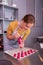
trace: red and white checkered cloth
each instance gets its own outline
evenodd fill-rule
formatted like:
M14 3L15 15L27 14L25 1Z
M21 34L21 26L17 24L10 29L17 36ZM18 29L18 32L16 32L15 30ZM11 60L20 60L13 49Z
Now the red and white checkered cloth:
M17 59L19 59L29 56L34 53L37 52L35 49L29 49L25 51L23 51L23 50L16 53L14 53L13 57Z
M30 48L24 48L26 47L22 48L20 50L20 48L9 50L5 51L5 53L9 55L18 60L21 60L22 59L35 53L39 51L38 50Z

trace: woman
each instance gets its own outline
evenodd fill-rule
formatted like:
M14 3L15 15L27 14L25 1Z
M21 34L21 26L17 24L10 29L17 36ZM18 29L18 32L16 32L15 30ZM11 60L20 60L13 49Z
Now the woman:
M7 30L7 38L10 40L15 40L15 39L20 41L17 41L19 43L19 47L24 47L24 42L29 34L30 34L30 28L33 27L34 23L35 23L35 19L33 15L32 14L28 14L24 16L20 22L16 20L10 23ZM19 39L19 38L23 38L20 40Z

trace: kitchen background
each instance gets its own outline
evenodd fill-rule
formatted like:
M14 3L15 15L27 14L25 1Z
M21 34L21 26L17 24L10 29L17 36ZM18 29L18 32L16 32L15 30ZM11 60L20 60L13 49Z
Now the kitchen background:
M2 16L0 17L0 20L1 22L0 22L0 26L1 26L2 30L3 33L0 33L3 34L3 45L4 45L4 47L6 49L6 47L7 45L5 45L10 42L6 39L6 36L4 32L6 31L7 27L11 20L11 19L8 20L8 19L5 19L5 16L6 18L9 18L12 13L13 12L15 11L16 14L14 14L15 16L20 21L25 14L30 14L30 13L33 14L35 16L35 26L31 29L31 32L30 35L27 38L25 42L25 45L26 47L32 47L32 48L36 48L39 49L38 45L39 46L39 44L36 39L39 36L42 36L43 35L43 18L42 18L43 17L43 0L6 0L6 1L8 1L9 4L10 4L10 6L6 6L6 3L4 3L5 5L3 7L2 4L0 5L0 13ZM13 6L15 7L15 10L14 9L13 7L11 7L11 4L10 1L12 1L12 3L14 4ZM11 17L12 18L12 20L15 18L12 18L12 17L14 17L14 16ZM0 2L3 1L3 0L0 0ZM3 13L5 13L4 15ZM7 5L9 5L7 4ZM4 0L5 1L5 0ZM10 8L10 9L9 8ZM9 10L8 9L9 9ZM11 12L10 11L11 11ZM9 12L10 12L10 13ZM2 13L2 14L1 13ZM6 43L6 44L5 44Z
M31 32L30 35L27 38L25 42L25 47L34 48L39 50L39 53L41 56L43 61L43 49L41 49L41 47L40 47L40 42L43 44L43 41L40 41L36 39L40 36L43 36L43 0L0 0L0 50L3 50L4 47L4 50L12 49L12 47L9 46L13 44L10 44L10 41L6 38L6 31L8 26L11 21L13 21L14 19L18 19L20 21L23 18L24 15L26 15L26 14L33 14L35 16L35 26L31 29ZM35 54L35 57L33 53L33 56L30 56L31 62L32 62L32 65L34 64L34 65L38 65L39 64L39 65L43 65L40 61L40 60L37 54ZM3 54L0 55L0 57L3 57L1 55L3 55ZM43 40L43 38L42 39ZM14 44L13 45L14 45ZM34 60L35 59L35 60Z

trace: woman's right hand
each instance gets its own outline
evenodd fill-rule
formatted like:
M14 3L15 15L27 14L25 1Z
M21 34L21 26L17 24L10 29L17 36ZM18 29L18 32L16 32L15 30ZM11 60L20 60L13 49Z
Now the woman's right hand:
M16 39L17 39L21 36L20 35L17 31L14 35L13 33L13 37Z

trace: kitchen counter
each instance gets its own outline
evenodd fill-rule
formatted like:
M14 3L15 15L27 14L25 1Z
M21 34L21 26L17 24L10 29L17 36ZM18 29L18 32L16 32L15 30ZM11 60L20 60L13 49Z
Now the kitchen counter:
M11 61L13 65L42 65L43 64L40 60L38 56L38 53L36 52L27 56L26 57L21 59L21 57L19 61L17 58L12 57L9 53L10 52L10 54L12 50L11 50L8 52L9 51L5 52L1 52L0 55L0 60L3 59L5 59Z
M43 36L40 36L36 38L38 42L43 42Z
M40 48L43 49L43 36L40 36L36 38L40 45Z

